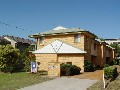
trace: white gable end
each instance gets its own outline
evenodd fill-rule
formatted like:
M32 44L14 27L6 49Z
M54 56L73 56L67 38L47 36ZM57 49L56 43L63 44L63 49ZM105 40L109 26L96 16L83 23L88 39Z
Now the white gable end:
M57 52L60 53L86 53L86 52L76 48L71 46L64 43L63 43L59 51Z
M46 46L33 52L33 53L37 54L42 53L40 54L49 53L56 53L52 47L50 43L49 45Z
M57 53L60 49L63 43L57 40L52 43L51 44L51 45L55 51Z
M72 46L57 40L55 41L40 49L35 51L36 52L32 52L36 54L45 53L50 53L48 54L53 53L59 54L62 53L86 53L86 51L81 50Z

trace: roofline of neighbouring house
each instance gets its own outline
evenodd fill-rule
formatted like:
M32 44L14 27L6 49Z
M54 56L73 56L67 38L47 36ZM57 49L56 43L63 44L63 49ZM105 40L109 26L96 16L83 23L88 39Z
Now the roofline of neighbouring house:
M36 45L36 42L32 40L27 39L18 37L6 35L3 35L4 38L8 41L10 42L11 40L15 42L16 43L26 43L32 45ZM25 41L27 42L23 42L15 40L14 38L20 39ZM9 40L6 39L7 37Z
M9 43L11 42L7 40L2 36L0 36L0 41L4 41Z

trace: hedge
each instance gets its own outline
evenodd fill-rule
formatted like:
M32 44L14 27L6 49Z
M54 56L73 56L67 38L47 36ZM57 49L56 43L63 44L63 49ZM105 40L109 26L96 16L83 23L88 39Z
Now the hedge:
M117 73L117 68L112 66L107 66L109 67L105 67L103 68L105 76L105 79L114 78L116 75L117 77L118 71Z
M81 68L77 67L76 65L66 64L62 64L61 67L61 75L72 76L72 75L76 75L80 74Z

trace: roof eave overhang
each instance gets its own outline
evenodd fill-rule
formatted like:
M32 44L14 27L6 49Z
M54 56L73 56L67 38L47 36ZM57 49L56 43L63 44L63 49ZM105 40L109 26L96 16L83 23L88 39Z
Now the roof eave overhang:
M42 33L30 35L27 37L33 38L37 38L41 36L52 36L59 35L63 35L76 34L87 32L96 37L98 37L96 35L88 31L78 31L74 32L67 32L55 33L49 33L45 34L43 33L42 35Z
M34 54L86 54L86 52L84 53L37 53L31 52Z
M80 32L71 32L59 33L55 33L43 34L39 34L41 33L37 34L30 35L27 37L33 38L37 38L41 36L49 36L62 35L71 34L75 34L82 33L82 31L78 31Z

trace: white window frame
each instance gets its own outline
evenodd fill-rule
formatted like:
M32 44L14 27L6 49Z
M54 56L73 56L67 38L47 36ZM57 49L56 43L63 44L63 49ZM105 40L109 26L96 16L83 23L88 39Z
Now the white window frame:
M75 43L79 43L81 40L81 35L80 34L76 34L74 37L74 41Z
M39 41L40 45L43 45L44 43L44 37L40 37Z

